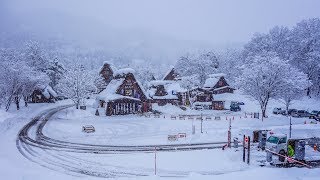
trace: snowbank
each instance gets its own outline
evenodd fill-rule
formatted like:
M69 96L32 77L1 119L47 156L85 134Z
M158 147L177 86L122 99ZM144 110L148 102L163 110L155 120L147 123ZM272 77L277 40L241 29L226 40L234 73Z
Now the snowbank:
M6 110L0 109L0 123L4 121L6 119L10 118L14 116L15 115L8 112L4 111Z

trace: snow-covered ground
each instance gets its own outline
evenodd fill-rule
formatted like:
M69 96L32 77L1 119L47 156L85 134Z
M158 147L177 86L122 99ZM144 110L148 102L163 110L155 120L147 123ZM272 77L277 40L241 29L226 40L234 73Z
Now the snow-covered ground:
M269 117L262 122L261 119L254 119L248 114L246 119L244 112L258 112L258 107L255 102L247 98L241 98L245 104L242 112L232 113L225 111L200 111L190 110L184 111L175 106L153 107L164 113L158 118L153 116L143 117L137 115L117 116L107 117L94 115L95 110L90 107L85 111L69 108L56 113L48 122L44 128L43 134L54 139L73 142L108 145L148 145L227 141L227 133L230 118L232 122L232 137L240 137L244 134L252 136L252 131L258 129L270 129L276 133L288 133L289 127L289 119L284 116L271 114L272 108L284 106L276 101L271 101L268 110ZM234 149L220 150L222 149L169 152L156 152L158 176L154 176L154 153L142 153L96 154L53 151L37 149L34 153L41 154L39 160L56 161L67 165L84 168L89 171L94 170L99 172L114 171L130 173L140 173L147 176L116 177L122 179L175 179L181 176L187 179L287 179L319 179L320 169L288 168L260 167L257 161L265 158L263 152L258 152L254 147L252 153L251 166L242 162L241 152ZM32 104L27 108L23 108L18 112L12 110L7 113L5 118L1 117L3 121L0 125L0 140L1 144L0 159L0 172L2 179L58 179L73 179L77 178L88 179L96 179L95 177L70 173L66 170L59 170L59 173L44 167L27 159L20 154L16 147L16 140L19 130L35 116L47 109L70 103L71 102L61 102L53 104ZM311 120L304 118L293 118L293 137L307 137L320 136L320 124L310 124ZM320 107L320 101L306 98L295 103L292 107L302 109L312 110ZM195 119L172 120L170 116L180 114L203 115L204 118L211 116L212 120L203 120L203 133L200 133L200 121ZM175 142L169 142L166 136L179 133L187 133L187 139L182 138ZM96 128L96 132L87 134L81 131L82 125L92 125ZM196 125L196 133L192 136L192 125ZM222 120L214 120L215 116L220 116Z

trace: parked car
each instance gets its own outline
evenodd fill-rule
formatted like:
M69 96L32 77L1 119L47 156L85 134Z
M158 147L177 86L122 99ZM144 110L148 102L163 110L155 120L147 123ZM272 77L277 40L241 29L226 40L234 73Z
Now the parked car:
M273 114L285 114L286 110L279 108L274 108L273 110Z
M56 100L62 100L69 99L67 97L63 96L58 96L57 95Z
M304 110L299 110L292 115L294 117L309 117L310 113Z
M233 112L241 111L241 109L238 103L232 103L230 106L230 111L235 111Z
M309 118L310 119L318 119L316 118L320 116L320 111L314 110L310 113Z
M243 102L238 102L239 105L245 105L245 103Z
M298 111L296 110L298 109L288 109L288 115L292 115L291 116Z
M194 105L193 109L198 110L203 110L204 109L203 105L197 104L195 105Z
M231 105L232 104L245 105L245 103L243 102L235 101L231 101Z

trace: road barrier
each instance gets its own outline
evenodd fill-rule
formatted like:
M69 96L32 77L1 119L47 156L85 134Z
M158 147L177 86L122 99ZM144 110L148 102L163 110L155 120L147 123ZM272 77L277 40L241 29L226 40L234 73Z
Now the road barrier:
M313 167L300 161L294 159L288 156L282 155L273 151L269 150L271 149L266 149L266 151L278 156L286 158L288 162L298 163L299 164L304 166L308 168L312 168Z

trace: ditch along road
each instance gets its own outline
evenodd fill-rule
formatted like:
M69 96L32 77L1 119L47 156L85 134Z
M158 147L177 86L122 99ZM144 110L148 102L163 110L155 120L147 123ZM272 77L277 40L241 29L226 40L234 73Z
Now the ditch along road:
M118 154L141 153L154 153L155 151L184 151L221 148L226 145L227 142L211 142L205 143L183 144L159 145L115 146L117 145L98 145L77 143L59 140L45 136L42 131L46 124L54 114L64 109L72 107L72 105L68 105L64 106L61 106L44 111L35 117L19 131L16 141L16 145L20 153L29 160L50 169L63 172L75 176L80 176L87 175L99 177L106 177L110 178L117 177L144 176L152 175L154 169L139 169L117 166L111 164L103 163L81 158L82 153L96 154L95 156L106 154ZM178 171L166 171L159 172L162 176L177 177L187 176L190 172ZM213 174L209 172L201 172L207 175Z

